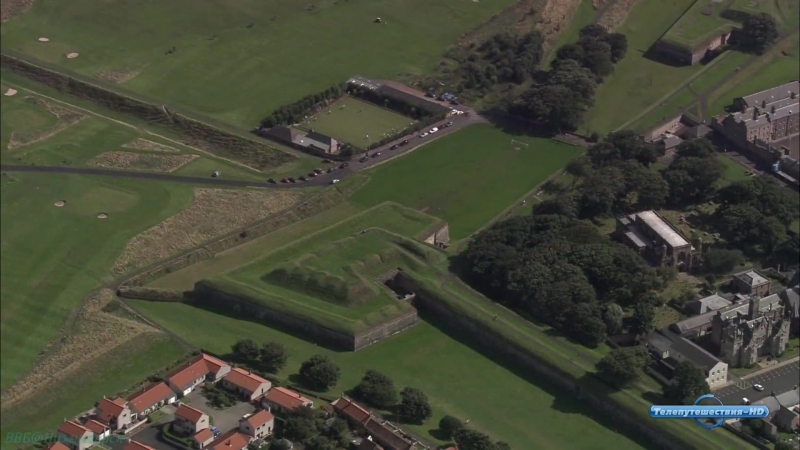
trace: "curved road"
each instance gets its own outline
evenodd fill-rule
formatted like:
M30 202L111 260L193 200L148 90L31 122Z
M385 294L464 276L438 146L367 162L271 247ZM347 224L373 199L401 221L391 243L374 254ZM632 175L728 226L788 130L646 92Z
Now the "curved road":
M430 126L439 127L440 131L425 138L420 138L418 133L404 138L409 140L408 144L395 150L390 150L391 146L403 139L395 141L378 148L369 150L372 155L380 152L380 156L371 157L363 163L356 159L350 162L348 167L341 169L336 169L331 173L324 173L305 182L289 183L271 183L267 181L267 174L264 181L252 181L225 179L223 173L221 178L184 176L164 173L129 171L87 167L49 166L19 165L0 165L0 171L7 172L52 173L87 175L147 179L198 184L210 184L219 186L242 187L260 187L278 189L290 189L330 184L332 179L341 179L355 172L369 168L385 162L402 154L408 153L425 144L440 137L451 133L466 126L485 121L482 117L462 105L467 114L451 117ZM445 124L452 121L453 125L446 128L441 128ZM342 163L334 161L333 167L337 167Z

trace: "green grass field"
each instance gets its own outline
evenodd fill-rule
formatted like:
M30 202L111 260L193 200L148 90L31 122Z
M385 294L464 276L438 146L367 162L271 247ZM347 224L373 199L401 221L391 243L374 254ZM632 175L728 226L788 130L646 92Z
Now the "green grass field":
M199 2L193 0L117 2L111 8L106 0L39 1L25 14L3 24L0 34L3 49L10 49L91 79L101 71L136 75L119 88L176 108L249 129L280 105L291 103L310 93L321 91L354 75L382 78L394 78L401 74L420 74L433 69L444 51L464 33L511 4L511 0L468 2L460 0L441 0L434 3L424 0L323 0L301 3L291 0L215 0ZM65 54L79 52L79 58L67 59ZM41 36L51 39L48 43L37 42ZM374 23L375 17L382 17L383 24ZM173 47L177 50L171 54L164 54Z
M545 139L527 138L510 135L488 125L474 125L430 143L390 164L371 170L369 183L351 197L355 203L368 206L391 200L441 218L448 222L452 240L462 239L477 231L521 197L559 170L570 160L580 154L580 148ZM528 143L528 149L515 150L510 143L512 138Z
M3 186L0 196L2 211L2 244L0 256L4 264L0 277L2 287L2 343L3 366L1 384L4 389L30 368L40 351L57 336L71 313L91 290L109 279L111 265L128 240L140 232L185 208L192 200L190 187L150 181L49 174L12 174L16 181ZM102 211L110 215L106 220L98 220L96 216ZM66 201L66 206L59 208L53 204L60 200Z
M737 23L720 16L723 11L734 6L737 0L727 0L720 2L716 2L709 0L698 0L666 33L661 39L684 46L691 51L706 44L715 38L730 31ZM773 0L761 0L769 3Z
M122 394L133 386L177 360L187 353L187 349L180 346L165 334L157 333L142 336L121 346L93 361L91 367L85 368L49 389L34 396L27 400L4 411L0 424L3 436L18 432L30 432L44 434L53 432L65 418L70 417L87 410L104 396L112 397L117 394ZM4 443L3 448L15 447L7 443ZM5 368L6 363L5 352L3 362Z
M369 143L366 136L369 136L373 144L387 135L394 134L413 124L413 119L408 118L391 111L352 97L347 97L329 106L330 113L324 110L302 123L301 128L307 131L312 130L330 136L338 140L349 143L358 148L366 148Z
M598 87L595 97L595 105L586 116L581 130L603 134L613 131L635 117L646 109L662 102L687 79L703 69L701 65L678 67L673 67L645 58L644 53L663 35L695 0L676 0L672 2L644 1L636 4L626 20L617 30L627 36L629 46L626 57L616 65L614 74Z

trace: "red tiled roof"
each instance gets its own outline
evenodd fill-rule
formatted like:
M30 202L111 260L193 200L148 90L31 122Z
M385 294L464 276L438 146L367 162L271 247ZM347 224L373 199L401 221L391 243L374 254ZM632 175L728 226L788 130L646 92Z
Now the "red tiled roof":
M371 419L366 422L364 426L367 431L388 450L408 450L412 448L413 444L400 437L387 427L374 419Z
M66 445L60 442L54 442L45 446L45 450L71 450Z
M226 362L205 354L201 354L201 359L204 360L210 372L216 375L222 367L230 366Z
M98 415L102 420L107 421L111 418L115 418L119 417L123 410L126 404L125 400L119 398L112 400L105 398L103 398L98 404L97 408L99 413Z
M250 392L255 392L263 383L271 384L269 381L245 370L240 368L234 368L225 376L224 380L234 385Z
M77 423L70 421L65 421L58 427L58 432L71 437L78 438L82 437L86 432L91 432L90 430L83 426Z
M122 450L155 450L154 448L133 440L132 440L124 446Z
M211 443L207 447L208 449L215 450L243 450L251 441L251 437L238 432L238 430L234 429L223 435Z
M95 420L88 420L83 426L88 429L97 435L103 434L103 433L110 428L106 425Z
M213 435L210 429L206 428L206 429L201 430L195 434L192 438L195 442L202 444L208 442L213 436Z
M261 410L244 420L255 429L275 419L274 417L270 412L266 410Z
M191 385L196 380L206 376L209 372L208 366L202 358L193 362L188 366L176 372L168 378L170 383L179 389L184 389Z
M204 414L201 410L196 409L184 404L182 404L176 411L174 414L175 417L179 417L188 421L195 424L201 419Z
M302 407L303 405L311 403L311 401L297 393L282 387L274 387L268 391L264 398L269 402L289 410L293 410Z
M353 401L345 397L340 397L333 406L339 413L348 417L357 422L362 423L370 417L370 412Z
M144 389L130 398L130 407L134 412L139 413L148 409L157 403L175 396L175 394L164 382L160 382Z
M114 403L124 408L127 404L127 401L124 399L120 397L118 397L111 401Z

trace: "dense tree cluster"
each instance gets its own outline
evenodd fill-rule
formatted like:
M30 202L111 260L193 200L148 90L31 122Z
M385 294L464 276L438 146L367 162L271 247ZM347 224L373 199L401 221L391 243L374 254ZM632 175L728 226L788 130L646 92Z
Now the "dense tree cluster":
M291 441L299 443L309 450L345 450L349 448L349 430L347 424L343 419L335 418L330 422L326 423L327 419L323 412L307 407L303 407L291 413L287 416L283 426L282 437Z
M578 129L584 114L594 103L594 95L597 84L614 71L614 64L623 58L627 50L627 37L618 33L610 33L602 26L592 24L581 29L578 43L563 45L557 52L550 71L544 82L533 86L511 104L511 112L536 121L548 132L573 131Z
M762 13L747 16L739 35L739 45L743 50L756 53L761 54L773 43L778 39L779 35L776 22L772 14Z
M397 391L393 382L388 376L375 370L368 370L354 390L355 397L372 406L382 409L387 409L394 405L397 401L398 396Z
M692 362L687 360L680 363L674 371L673 382L663 386L663 394L666 401L671 402L670 404L693 404L699 396L709 393L710 389L707 382L703 370Z
M716 151L709 140L702 138L683 141L677 148L675 160L662 172L662 176L669 186L669 193L668 202L673 205L684 205L701 203L711 199L715 191L717 182L721 179L724 173L724 167L717 157Z
M337 384L340 376L340 370L338 366L326 356L320 355L314 355L308 360L302 363L299 373L302 382L307 386L318 391L323 392L328 390Z
M511 83L520 84L530 79L535 73L544 53L543 46L544 40L540 32L536 30L521 36L517 36L510 33L502 33L495 35L482 43L472 48L466 58L459 67L459 73L462 80L461 84L464 89L485 92L499 83Z
M346 88L343 84L333 86L322 92L307 96L298 101L291 104L281 106L261 122L261 126L265 128L270 128L277 125L288 125L301 122L305 116L313 114L313 109L320 105L324 105L337 99L344 94Z
M596 367L598 375L608 383L613 386L620 388L627 386L640 378L650 359L647 350L643 347L638 347L618 348L614 348L598 362Z
M717 191L717 199L720 205L716 213L716 222L722 236L731 244L751 254L756 253L769 254L778 253L779 258L783 257L789 262L798 260L796 233L790 233L787 229L800 213L800 199L797 194L786 188L771 178L761 176L733 183Z
M499 302L561 330L586 346L596 346L605 339L608 330L607 323L619 324L619 313L609 304L613 303L625 308L635 308L639 303L652 310L657 297L650 295L650 291L660 288L663 282L655 270L650 267L633 251L603 236L594 225L563 215L535 213L531 216L513 218L499 223L479 233L472 239L463 255L467 268L465 276L472 285Z
M259 346L256 342L250 339L243 339L236 342L232 347L232 354L235 361L246 365L249 367L271 373L277 373L284 368L289 356L288 350L282 343L276 342L266 342Z

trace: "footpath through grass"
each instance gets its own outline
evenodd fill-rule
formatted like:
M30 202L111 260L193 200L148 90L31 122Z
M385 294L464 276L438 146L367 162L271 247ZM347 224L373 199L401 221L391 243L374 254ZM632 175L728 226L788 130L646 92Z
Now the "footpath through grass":
M448 221L451 240L463 239L481 228L526 193L544 181L581 153L582 149L552 140L514 136L503 132L489 125L474 125L432 142L393 162L369 171L370 181L351 197L355 203L370 207L389 199ZM529 144L528 148L514 149L511 144L512 138Z

